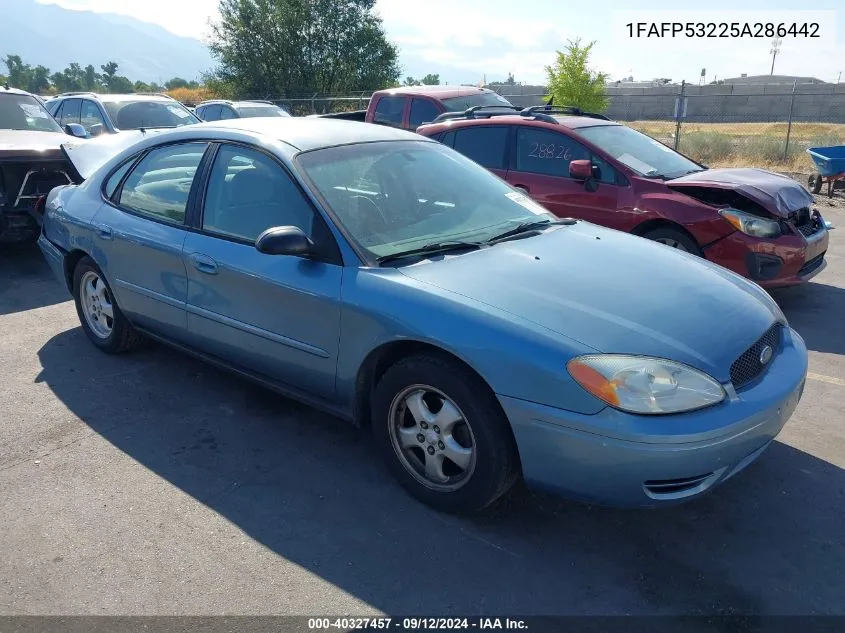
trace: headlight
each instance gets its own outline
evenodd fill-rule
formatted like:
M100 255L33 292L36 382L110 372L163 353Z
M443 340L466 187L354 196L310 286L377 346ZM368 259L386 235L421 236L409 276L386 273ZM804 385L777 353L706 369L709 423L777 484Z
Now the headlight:
M602 354L577 357L568 363L567 368L570 374L584 389L613 407L632 413L643 414L667 414L698 409L719 403L724 399L725 393L720 383L704 373L677 362L657 358L621 355Z
M720 211L720 215L733 225L737 230L754 237L767 238L781 236L781 230L780 225L777 221L765 219L736 209L728 208Z

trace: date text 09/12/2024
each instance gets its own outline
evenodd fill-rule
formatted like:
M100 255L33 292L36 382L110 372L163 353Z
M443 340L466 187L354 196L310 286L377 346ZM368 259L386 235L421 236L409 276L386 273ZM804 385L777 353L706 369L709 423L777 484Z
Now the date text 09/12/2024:
M402 618L380 617L317 617L308 619L308 630L340 630L344 631L361 630L395 630L410 631L443 630L525 630L529 627L524 620L516 618L482 617L467 618L457 617L406 617Z
M764 23L716 22L630 22L625 25L629 38L761 38L786 37L819 38L819 23L776 23L768 22Z

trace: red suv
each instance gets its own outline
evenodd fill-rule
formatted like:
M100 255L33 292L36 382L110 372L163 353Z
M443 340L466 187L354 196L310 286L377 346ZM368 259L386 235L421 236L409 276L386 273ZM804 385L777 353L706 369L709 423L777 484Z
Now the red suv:
M647 136L600 115L581 112L574 108L535 107L522 110L497 107L472 107L462 113L445 113L416 132L441 141L494 172L560 217L574 217L638 235L702 256L747 277L766 287L787 286L806 281L824 269L828 238L827 225L813 205L813 197L792 179L759 169L708 169Z

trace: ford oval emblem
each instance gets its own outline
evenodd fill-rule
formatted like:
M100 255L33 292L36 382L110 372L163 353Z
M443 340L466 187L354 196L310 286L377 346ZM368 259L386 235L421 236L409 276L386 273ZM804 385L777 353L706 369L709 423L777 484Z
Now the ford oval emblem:
M773 349L770 345L765 345L762 349L759 356L759 360L762 365L766 365L771 359L773 355Z

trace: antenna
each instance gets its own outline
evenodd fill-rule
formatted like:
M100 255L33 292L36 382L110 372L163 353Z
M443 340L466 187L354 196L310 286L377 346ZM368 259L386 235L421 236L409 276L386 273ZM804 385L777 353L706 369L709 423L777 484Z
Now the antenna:
M772 41L772 48L769 53L772 55L772 63L771 68L770 75L773 75L773 73L775 62L777 56L780 51L782 40L783 39L779 37L775 37Z

